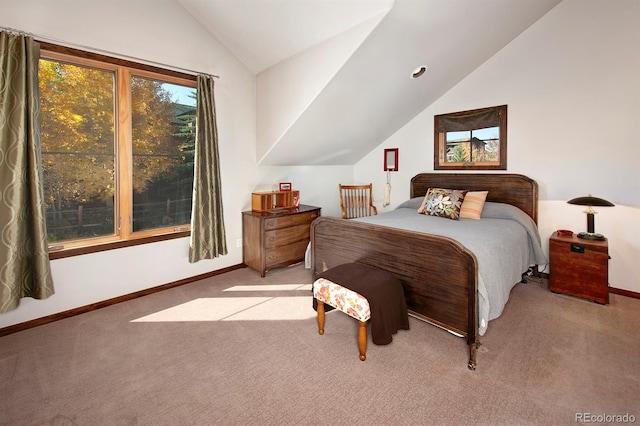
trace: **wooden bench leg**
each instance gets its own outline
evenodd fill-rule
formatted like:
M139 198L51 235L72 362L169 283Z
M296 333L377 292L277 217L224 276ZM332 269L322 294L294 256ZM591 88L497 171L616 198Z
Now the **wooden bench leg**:
M367 331L366 327L367 323L366 321L359 321L358 340L358 344L360 355L360 360L365 362L366 358L367 338Z
M317 315L318 331L320 335L324 334L325 312L324 308L324 304L321 300L317 300Z
M361 361L366 361L367 337L367 321L359 321L358 338L359 357ZM324 303L320 300L316 299L317 303L317 317L318 331L320 335L324 335L325 316L325 312Z

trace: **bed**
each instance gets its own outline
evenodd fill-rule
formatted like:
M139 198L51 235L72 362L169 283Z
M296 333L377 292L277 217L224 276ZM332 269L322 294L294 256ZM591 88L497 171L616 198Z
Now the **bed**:
M508 299L511 288L521 281L523 274L547 263L541 247L537 226L538 187L534 180L523 175L512 174L442 173L422 173L412 178L409 199L392 211L371 217L348 220L323 216L311 224L311 266L314 277L326 270L343 263L359 262L387 270L402 280L409 311L412 316L443 328L466 339L469 349L468 368L476 369L476 350L490 320L498 318ZM428 188L445 188L488 192L481 219L450 220L446 218L425 216L416 211ZM482 228L485 234L476 234L475 228Z

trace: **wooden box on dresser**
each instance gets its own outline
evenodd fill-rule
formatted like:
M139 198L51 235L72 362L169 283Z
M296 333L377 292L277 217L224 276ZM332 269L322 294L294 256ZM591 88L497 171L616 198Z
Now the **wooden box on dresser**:
M252 210L243 212L243 263L261 273L262 278L270 268L285 266L297 263L304 260L305 254L310 238L310 225L320 214L321 208L305 205L301 205L297 207L279 209L274 211L258 211Z
M558 236L556 231L550 238L549 243L550 270L549 283L549 289L554 292L575 296L594 301L603 304L609 304L608 264L609 258L607 240L592 240L582 239L575 236Z

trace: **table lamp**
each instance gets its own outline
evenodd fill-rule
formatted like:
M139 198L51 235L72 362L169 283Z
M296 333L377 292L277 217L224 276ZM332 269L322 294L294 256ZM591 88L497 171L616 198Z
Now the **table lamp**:
M603 240L606 238L601 234L595 233L595 214L597 213L593 208L593 206L606 207L616 206L614 204L606 200L589 195L585 197L578 197L568 201L569 204L589 206L585 212L587 215L587 232L580 232L577 236L580 238L594 240Z

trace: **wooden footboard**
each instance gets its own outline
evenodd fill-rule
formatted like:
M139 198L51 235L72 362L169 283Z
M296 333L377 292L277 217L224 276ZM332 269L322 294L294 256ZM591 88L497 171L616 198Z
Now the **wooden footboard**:
M313 222L311 228L312 256L312 269L314 276L330 268L349 262L359 262L389 271L402 280L409 311L412 315L466 337L470 349L469 368L474 370L476 365L475 352L478 342L477 290L478 283L477 260L473 254L459 243L449 238L330 217L320 217Z

